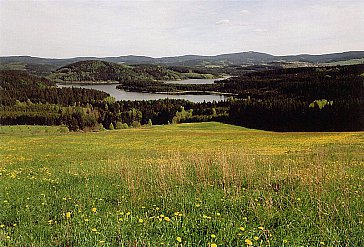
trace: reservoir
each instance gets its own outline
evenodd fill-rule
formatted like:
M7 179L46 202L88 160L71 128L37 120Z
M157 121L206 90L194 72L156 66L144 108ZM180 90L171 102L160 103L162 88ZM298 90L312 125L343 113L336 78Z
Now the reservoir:
M57 84L58 87L78 87L88 89L94 89L102 91L108 93L117 100L150 100L167 99L165 98L174 99L181 99L190 101L195 103L204 101L208 102L225 100L229 96L217 94L205 94L201 95L183 94L185 95L165 94L147 93L139 92L133 92L125 91L120 89L116 89L117 84L71 84L73 85L67 84L68 85L61 84ZM174 81L168 81L168 83L187 84L212 84L216 79L188 79L190 80Z

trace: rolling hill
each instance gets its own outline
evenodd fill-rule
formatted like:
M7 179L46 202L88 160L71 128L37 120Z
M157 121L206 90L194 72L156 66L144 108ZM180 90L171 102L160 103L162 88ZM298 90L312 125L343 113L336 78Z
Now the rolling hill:
M164 66L148 64L142 65L128 65L96 60L90 60L86 61L80 61L62 67L58 69L48 77L56 82L63 83L77 82L78 83L118 83L121 81L127 82L132 81L157 81L180 80L198 76L207 78L214 77L212 74L206 74L196 73L196 71L190 70L182 71L177 68L168 68Z
M364 56L364 51L351 51L336 53L317 55L303 54L297 55L279 56L258 52L250 51L246 52L224 54L213 56L190 55L156 58L144 56L136 56L132 55L112 57L78 57L65 59L45 58L26 56L16 56L0 57L0 68L11 69L17 69L26 70L31 73L41 75L46 75L63 66L80 61L91 60L99 60L117 63L123 63L131 65L136 64L157 64L170 66L174 65L183 66L194 66L200 67L217 66L246 65L258 65L274 63L298 63L298 66L304 66L308 64L317 64L337 62L341 62L349 60L358 59L358 64Z

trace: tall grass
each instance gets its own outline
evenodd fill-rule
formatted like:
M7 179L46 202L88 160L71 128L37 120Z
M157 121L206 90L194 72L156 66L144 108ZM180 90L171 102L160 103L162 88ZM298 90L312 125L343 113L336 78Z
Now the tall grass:
M0 226L0 244L6 246L166 246L216 246L320 246L360 246L364 237L363 216L363 188L364 182L363 133L276 133L252 130L215 123L201 123L166 126L158 126L146 129L110 131L99 133L60 133L62 130L34 131L32 127L1 127Z

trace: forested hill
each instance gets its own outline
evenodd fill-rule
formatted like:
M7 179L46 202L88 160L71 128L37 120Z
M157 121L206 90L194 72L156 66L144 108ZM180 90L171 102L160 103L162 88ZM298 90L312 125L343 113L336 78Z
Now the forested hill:
M343 64L347 65L354 64L361 64L364 60L364 51L351 51L336 53L317 55L303 54L297 55L277 56L265 53L250 51L236 53L224 54L213 56L190 55L156 58L144 56L134 56L134 55L110 57L78 57L61 59L51 58L45 58L26 56L16 56L0 57L0 70L4 69L9 70L24 70L36 75L46 76L57 69L63 66L80 61L93 60L103 61L117 63L122 63L130 65L141 64L155 64L167 66L183 66L204 68L213 67L225 68L230 66L253 65L275 65L280 64L286 66L295 66L302 67L302 66L322 64L327 65L336 65Z
M131 81L157 81L180 80L196 77L207 78L214 77L214 75L197 73L193 69L182 71L176 67L167 67L156 65L134 65L134 66L103 61L95 60L90 60L86 61L80 61L60 68L53 72L49 77L56 82L71 83L71 82L84 83L108 83L124 81L130 82Z

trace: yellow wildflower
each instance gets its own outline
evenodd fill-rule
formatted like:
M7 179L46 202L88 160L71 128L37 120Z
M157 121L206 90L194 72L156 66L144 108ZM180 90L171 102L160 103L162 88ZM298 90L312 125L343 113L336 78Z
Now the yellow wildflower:
M246 229L243 227L238 228L242 231L244 231Z
M143 223L144 222L143 219L140 218L138 221L139 223Z
M264 227L260 226L261 227L257 227L259 228L257 229L264 230Z
M170 218L169 217L165 217L164 220L168 222L170 222Z
M212 242L210 246L213 247L217 247L217 244L213 243Z
M181 237L178 237L176 238L177 242L181 243L182 241Z
M66 218L69 219L71 216L71 212L67 212L66 214Z
M216 235L215 234L211 234L211 238L216 238Z
M94 213L98 210L94 207L94 209L93 207L91 211Z
M254 239L255 240L257 240L255 241L259 240L259 237L255 236Z
M97 232L97 229L96 228L92 228L91 231L93 232Z
M251 240L249 239L245 239L245 243L250 246L254 245L253 244Z

